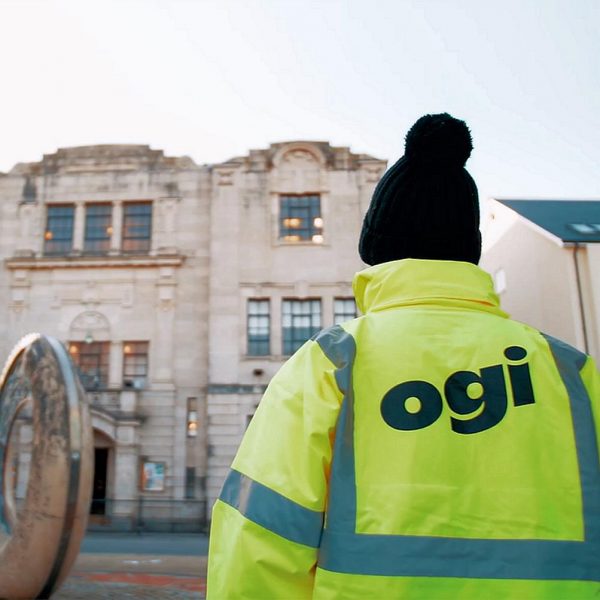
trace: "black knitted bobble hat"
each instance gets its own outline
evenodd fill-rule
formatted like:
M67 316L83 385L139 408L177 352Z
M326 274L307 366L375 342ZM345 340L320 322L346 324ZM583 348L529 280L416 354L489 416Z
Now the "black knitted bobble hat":
M479 204L476 184L464 167L473 147L470 133L465 123L445 113L424 116L417 120L406 136L405 153L383 176L376 188L364 220L359 243L359 252L363 261L370 265L407 258L450 260L479 263L481 251L481 238L479 230Z

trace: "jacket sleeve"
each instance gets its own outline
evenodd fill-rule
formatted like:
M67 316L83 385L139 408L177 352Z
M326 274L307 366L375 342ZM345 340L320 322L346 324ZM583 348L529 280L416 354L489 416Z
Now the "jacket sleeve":
M207 598L214 600L241 598L311 598L317 554L326 502L329 472L335 428L342 398L335 379L335 366L323 353L317 342L309 341L286 363L271 381L243 439L219 498L213 508L209 550Z

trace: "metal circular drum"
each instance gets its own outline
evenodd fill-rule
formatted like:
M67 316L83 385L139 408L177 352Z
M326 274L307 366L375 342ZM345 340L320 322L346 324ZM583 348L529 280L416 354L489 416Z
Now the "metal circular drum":
M85 395L68 354L62 344L52 337L31 333L17 344L7 362L0 381L0 598L47 598L56 590L67 575L76 557L86 528L92 487L93 463L93 442L91 426ZM28 483L22 505L16 510L9 444L11 431L18 412L28 400L31 404L33 435Z

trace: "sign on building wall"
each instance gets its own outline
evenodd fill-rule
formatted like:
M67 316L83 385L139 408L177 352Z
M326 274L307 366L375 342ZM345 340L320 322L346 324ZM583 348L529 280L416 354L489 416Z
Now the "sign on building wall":
M144 462L142 469L142 491L163 491L165 488L165 462Z

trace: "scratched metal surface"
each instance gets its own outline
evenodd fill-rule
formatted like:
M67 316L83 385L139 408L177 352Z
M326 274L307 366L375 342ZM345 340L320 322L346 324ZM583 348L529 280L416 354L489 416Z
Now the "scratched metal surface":
M60 586L77 555L81 539L85 531L91 490L93 446L89 414L84 394L64 347L54 339L36 334L28 337L18 344L8 361L0 383L0 598L32 597L47 597ZM7 447L14 418L27 397L31 398L33 433L30 471L25 498L18 516L14 508Z

